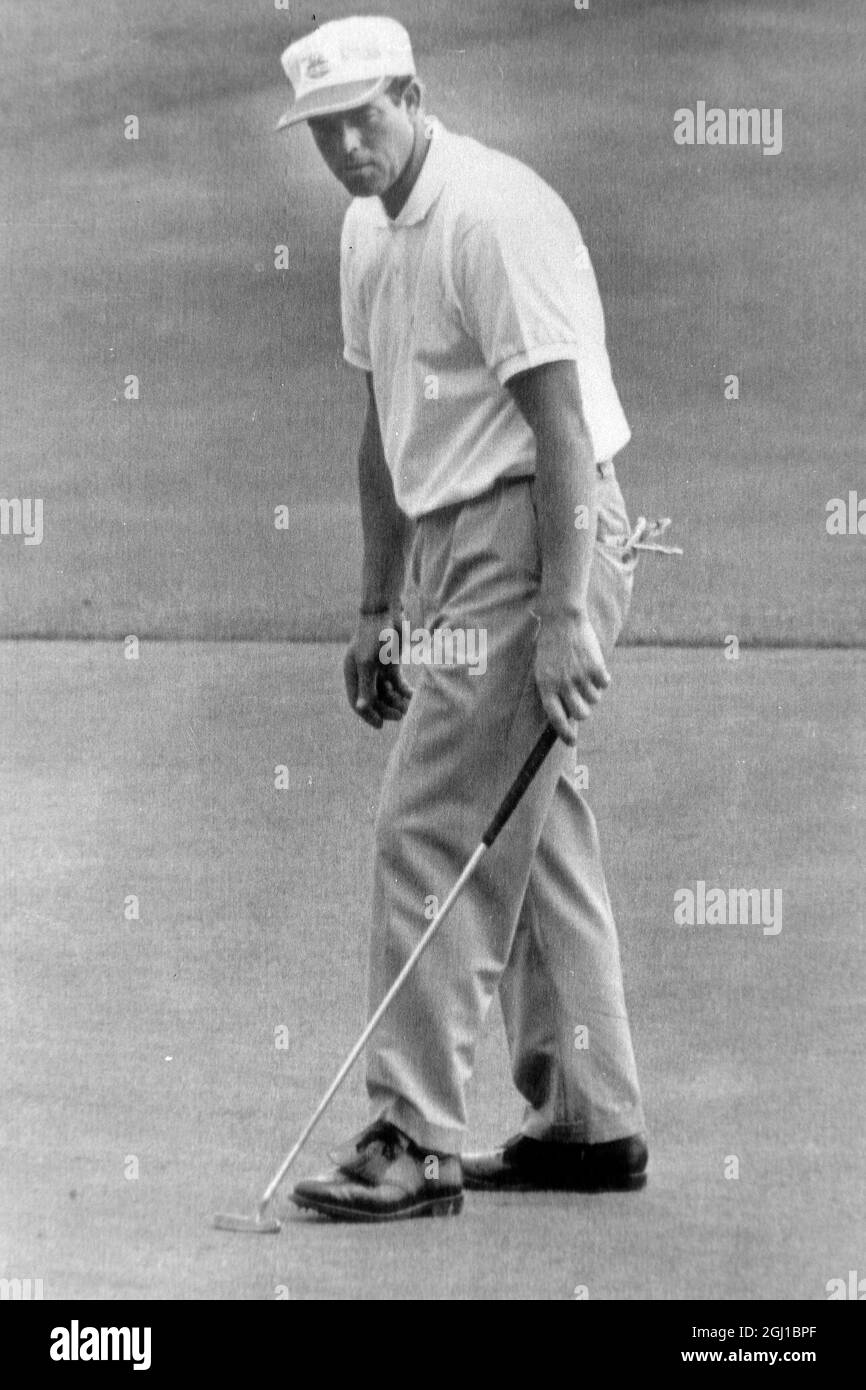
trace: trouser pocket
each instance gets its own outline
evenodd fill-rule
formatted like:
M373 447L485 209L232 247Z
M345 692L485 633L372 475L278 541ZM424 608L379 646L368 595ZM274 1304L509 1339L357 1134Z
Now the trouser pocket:
M597 497L598 509L595 554L590 580L589 599L590 617L606 656L612 652L624 625L631 605L637 559L637 553L625 554L625 545L631 533L631 526L619 484L611 466L607 476L599 479Z
M624 500L611 463L607 463L603 476L597 478L597 523L595 549L587 598L589 616L606 658L610 656L626 620L631 602L637 558L635 553L625 555L625 545L632 531ZM533 479L530 489L537 521L534 493L536 484Z

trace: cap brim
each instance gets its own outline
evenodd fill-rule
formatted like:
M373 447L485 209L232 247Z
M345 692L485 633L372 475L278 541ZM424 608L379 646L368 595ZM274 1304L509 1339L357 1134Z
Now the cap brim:
M381 94L390 79L384 76L371 82L369 80L343 84L338 88L332 88L309 94L302 98L286 111L277 123L276 130L283 130L301 122L343 112L362 106Z

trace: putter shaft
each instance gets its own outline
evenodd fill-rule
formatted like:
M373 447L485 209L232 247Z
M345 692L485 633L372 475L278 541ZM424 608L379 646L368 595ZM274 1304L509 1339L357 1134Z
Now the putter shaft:
M362 1032L295 1144L266 1188L258 1207L259 1218L262 1218L281 1183L303 1148L386 1011L432 940L487 848L483 841L476 848L450 892Z
M552 725L548 724L512 783L481 839L446 898L352 1048L297 1140L264 1190L254 1218L217 1217L215 1223L220 1229L272 1231L279 1228L279 1221L267 1215L268 1209L279 1187L299 1155L383 1016L435 936L483 856L493 843L510 818L558 737Z

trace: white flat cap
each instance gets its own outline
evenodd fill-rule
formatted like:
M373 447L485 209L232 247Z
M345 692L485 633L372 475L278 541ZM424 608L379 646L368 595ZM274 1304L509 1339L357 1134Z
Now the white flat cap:
M375 98L393 77L414 76L416 72L410 38L404 27L390 17L358 16L328 22L288 47L282 55L281 62L294 91L295 101L279 120L277 128L283 129L303 121L344 111L363 105Z

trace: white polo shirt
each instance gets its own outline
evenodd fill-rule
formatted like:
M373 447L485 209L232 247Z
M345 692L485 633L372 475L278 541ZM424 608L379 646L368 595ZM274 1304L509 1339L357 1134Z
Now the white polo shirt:
M577 365L585 419L598 462L613 456L631 436L612 378L598 287L578 226L563 200L525 164L452 132L431 118L432 139L421 173L397 219L389 219L379 198L354 198L346 213L341 240L341 299L346 361L372 374L384 447L398 505L413 519L433 509L481 495L500 477L534 474L535 438L504 383L534 365L572 359Z

